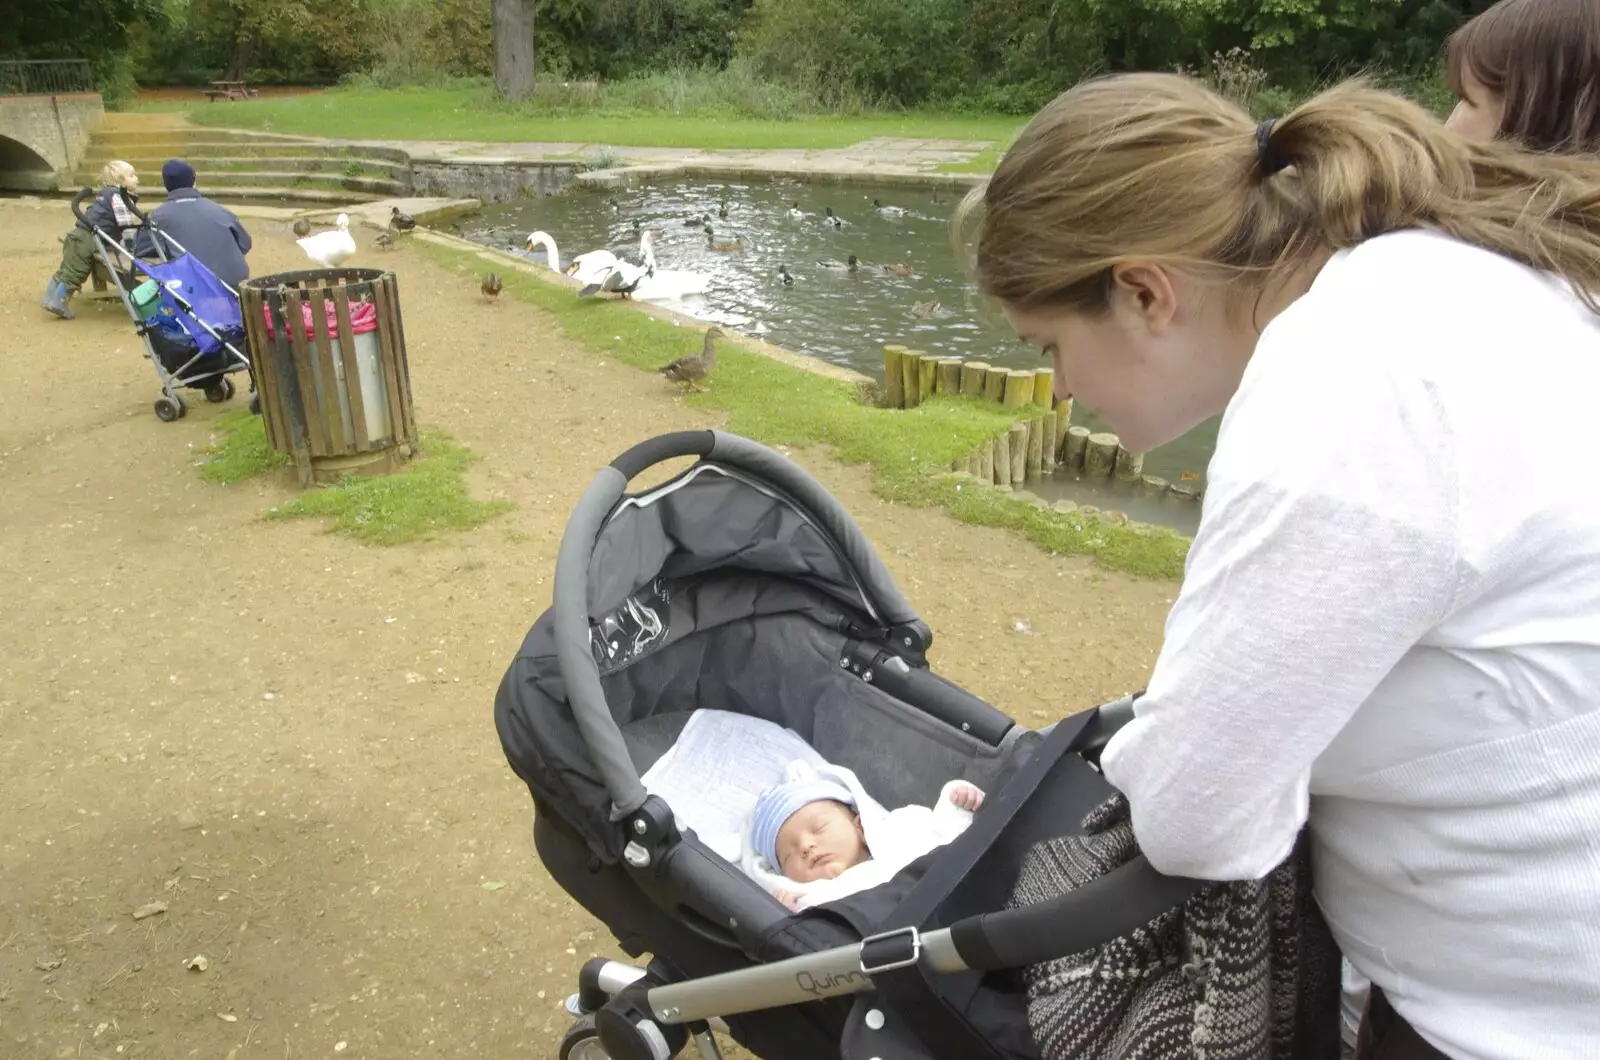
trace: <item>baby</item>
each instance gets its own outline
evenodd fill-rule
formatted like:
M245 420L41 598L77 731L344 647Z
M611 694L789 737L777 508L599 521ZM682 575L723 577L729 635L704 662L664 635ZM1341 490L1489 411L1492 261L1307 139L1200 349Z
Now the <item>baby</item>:
M752 818L750 845L771 870L784 878L771 890L791 910L833 899L883 882L918 857L951 840L962 832L984 799L982 791L964 780L947 783L934 807L907 806L864 823L859 800L851 790L855 777L846 770L831 768L769 788L759 796ZM856 867L874 861L873 842L883 848L877 872L854 872L848 880L839 880ZM823 881L841 881L837 886L815 887ZM790 889L781 883L803 885Z

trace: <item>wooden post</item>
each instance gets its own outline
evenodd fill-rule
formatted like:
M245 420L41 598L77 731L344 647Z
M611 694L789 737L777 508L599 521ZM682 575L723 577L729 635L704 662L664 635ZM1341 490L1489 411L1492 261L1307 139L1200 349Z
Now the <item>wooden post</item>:
M937 367L940 359L938 355L918 351L919 367L919 403L924 402L934 393L937 373Z
M1035 404L1045 408L1051 408L1053 401L1053 369L1041 369L1035 371L1033 400Z
M885 390L887 407L894 408L904 407L905 399L903 380L902 358L906 351L905 346L895 345L886 345L883 349L885 372Z
M994 447L993 462L994 481L997 486L1011 488L1011 470L1010 437L1008 432L1003 433L993 440Z
M1120 481L1133 481L1141 478L1144 457L1142 453L1133 453L1119 445L1115 456L1114 469L1115 477Z
M920 404L920 355L918 351L906 350L901 354L903 408L917 408Z
M966 396L975 397L983 397L985 378L990 366L984 362L973 361L963 363L961 371L961 393Z
M1002 402L1005 407L1023 408L1032 401L1034 381L1034 373L1026 370L1010 370L1006 375Z
M1083 467L1086 448L1091 432L1087 427L1079 426L1070 426L1067 432L1064 447L1064 462L1068 468L1079 469Z
M988 400L999 404L1003 401L1004 391L1009 374L1008 370L996 367L988 370L985 375L983 397Z
M1029 480L1038 479L1044 471L1043 455L1045 450L1045 439L1048 428L1044 417L1039 416L1029 419L1027 429L1027 476Z
M1164 478L1153 475L1143 475L1141 478L1141 485L1145 488L1158 493L1164 492L1168 490L1170 483Z
M961 392L961 363L959 358L945 357L938 360L936 389L939 394L954 395Z
M1052 410L1043 417L1044 429L1042 441L1042 471L1047 474L1054 471L1059 457L1057 422L1057 414Z
M1012 425L1009 431L1009 443L1011 463L1011 480L1014 487L1019 487L1027 480L1028 434L1028 425L1024 422L1017 422Z
M1065 440L1068 429L1071 425L1072 399L1068 398L1057 402L1055 406L1057 435L1054 441L1054 448L1059 460L1064 461Z
M1119 442L1116 434L1106 433L1095 433L1088 436L1084 459L1084 469L1086 476L1103 478L1111 475L1115 467Z
M985 441L979 450L976 474L981 483L988 485L993 485L995 478L995 440L991 438Z

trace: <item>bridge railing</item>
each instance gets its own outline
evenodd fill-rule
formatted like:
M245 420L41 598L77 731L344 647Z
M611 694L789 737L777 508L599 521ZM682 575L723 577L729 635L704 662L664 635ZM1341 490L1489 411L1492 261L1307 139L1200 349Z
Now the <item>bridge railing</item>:
M56 60L0 60L0 95L61 94L93 91L95 86L89 61L78 59L60 59Z

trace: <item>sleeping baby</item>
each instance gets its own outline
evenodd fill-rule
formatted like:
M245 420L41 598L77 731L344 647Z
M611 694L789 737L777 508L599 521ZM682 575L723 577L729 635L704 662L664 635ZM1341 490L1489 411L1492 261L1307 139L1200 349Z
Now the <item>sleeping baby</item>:
M983 792L965 780L946 783L934 807L908 806L886 812L864 792L854 774L841 767L795 762L786 769L786 781L761 793L751 815L743 859L745 869L789 908L796 911L885 883L912 861L960 836L983 801Z

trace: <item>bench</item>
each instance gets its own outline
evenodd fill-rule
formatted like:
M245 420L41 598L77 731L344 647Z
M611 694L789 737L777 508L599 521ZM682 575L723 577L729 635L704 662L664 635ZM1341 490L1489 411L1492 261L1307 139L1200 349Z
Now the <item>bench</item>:
M259 90L249 88L244 81L211 81L211 87L202 90L209 102L214 102L219 99L236 100L244 100L259 97Z

